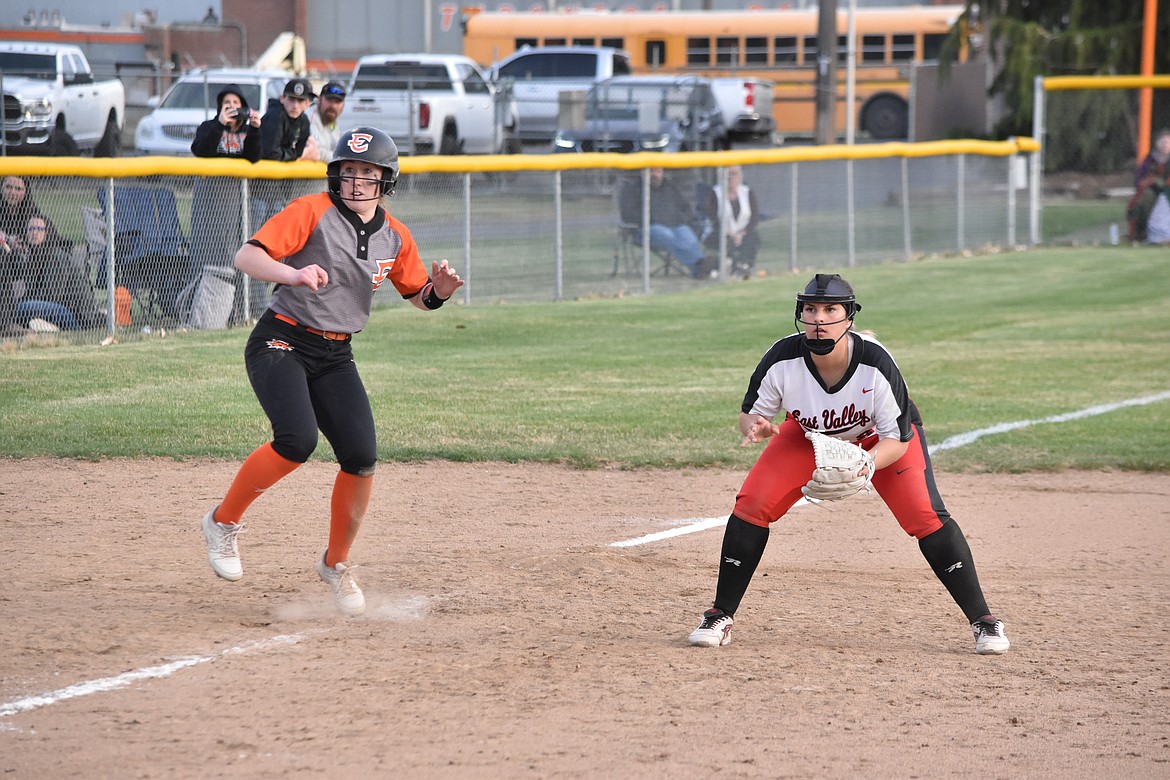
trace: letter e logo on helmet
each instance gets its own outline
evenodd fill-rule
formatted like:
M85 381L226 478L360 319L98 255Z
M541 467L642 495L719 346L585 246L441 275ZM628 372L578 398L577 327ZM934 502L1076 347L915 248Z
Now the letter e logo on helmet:
M367 151L373 138L372 134L362 133L353 133L347 142L348 147L355 153L361 154Z

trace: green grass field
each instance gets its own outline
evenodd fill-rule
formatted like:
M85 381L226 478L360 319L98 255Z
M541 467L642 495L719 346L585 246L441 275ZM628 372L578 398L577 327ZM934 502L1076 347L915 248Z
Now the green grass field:
M771 342L793 331L794 296L811 272L699 288L684 293L556 303L467 307L451 305L429 316L410 307L381 308L355 342L356 357L376 411L381 459L524 460L564 462L585 467L661 467L749 466L759 450L738 448L737 413L749 375ZM1107 247L1055 249L866 266L847 271L864 307L857 326L874 330L898 359L934 444L961 433L1020 420L1032 420L1170 391L1165 337L1170 328L1170 254L1161 248ZM180 333L105 347L72 345L32 346L0 352L0 456L240 458L268 437L268 425L247 383L242 358L246 328L219 332ZM1069 422L1034 426L985 437L968 446L937 453L940 469L978 471L1019 471L1075 468L1153 470L1170 469L1170 399ZM315 457L332 458L324 440Z

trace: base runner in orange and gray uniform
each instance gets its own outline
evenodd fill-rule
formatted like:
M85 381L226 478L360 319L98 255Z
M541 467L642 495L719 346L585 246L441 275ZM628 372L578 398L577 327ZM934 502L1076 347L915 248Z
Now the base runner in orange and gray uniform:
M244 576L237 543L243 514L253 500L308 459L317 446L319 429L333 448L339 467L332 495L328 546L317 566L320 578L330 585L337 608L349 615L362 614L366 602L347 559L371 497L376 458L375 427L370 403L353 359L351 337L367 325L374 293L387 281L409 302L424 311L438 309L464 282L445 260L433 263L429 276L410 231L381 206L382 197L392 196L399 172L397 147L388 135L374 128L357 127L342 135L328 169L328 192L298 198L266 222L236 254L235 266L252 278L276 284L269 308L260 318L246 345L245 360L250 383L273 428L273 440L257 448L243 463L222 502L202 519L211 567L222 578L234 581Z

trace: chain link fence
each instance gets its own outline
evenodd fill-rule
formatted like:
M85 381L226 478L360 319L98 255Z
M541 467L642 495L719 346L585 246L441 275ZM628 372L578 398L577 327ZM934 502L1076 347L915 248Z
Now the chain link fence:
M708 153L609 155L527 155L402 158L403 175L388 210L411 229L426 262L446 258L468 281L458 298L465 305L667 293L814 268L837 268L1019 244L1028 234L1027 156L1036 149L1027 139L1017 142L968 141ZM165 158L13 160L0 161L3 183L0 228L5 233L0 308L6 335L51 329L82 340L123 339L180 328L225 328L253 321L267 305L268 286L245 279L233 267L234 253L265 219L295 197L324 189L323 164ZM679 221L689 224L702 247L703 266L688 266L653 243L648 217L631 223L620 207L622 192L643 206L652 195L651 167L665 168L664 178L684 194ZM727 192L731 170L738 169L754 196L758 252L741 264L725 209L735 210L715 192ZM402 305L392 290L376 299L381 306Z
M1165 187L1166 176L1163 171L1160 183L1149 180L1139 184L1138 138L1142 112L1140 106L1142 86L1150 88L1151 149L1158 130L1170 127L1170 77L1091 76L1087 77L1039 77L1035 83L1034 137L1042 146L1042 154L1034 159L1044 185L1038 190L1041 232L1036 240L1065 244L1145 243L1149 238L1145 227L1159 190ZM1170 203L1166 204L1167 232L1155 236L1155 244L1170 240Z

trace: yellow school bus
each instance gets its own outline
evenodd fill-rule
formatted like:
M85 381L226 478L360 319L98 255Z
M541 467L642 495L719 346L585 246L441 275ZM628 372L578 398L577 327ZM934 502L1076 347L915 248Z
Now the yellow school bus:
M797 136L815 133L815 91L818 62L818 9L741 11L629 12L579 11L573 13L479 12L469 7L463 14L464 53L486 67L525 46L566 45L609 46L627 50L634 73L685 73L709 76L748 75L769 79L775 83L774 116L778 133ZM857 129L876 139L906 138L909 117L909 74L913 64L937 61L943 42L964 8L958 4L856 9L855 96ZM838 85L837 132L844 132L848 11L838 10Z

